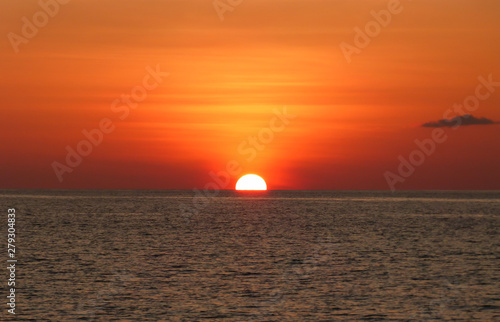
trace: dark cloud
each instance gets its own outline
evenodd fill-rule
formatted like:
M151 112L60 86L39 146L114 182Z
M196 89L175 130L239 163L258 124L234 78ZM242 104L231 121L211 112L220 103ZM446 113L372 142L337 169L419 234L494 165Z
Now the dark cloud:
M500 123L486 118L477 118L470 114L463 115L457 116L451 119L443 119L433 122L428 122L421 125L423 127L452 127L468 125L485 125L496 124Z

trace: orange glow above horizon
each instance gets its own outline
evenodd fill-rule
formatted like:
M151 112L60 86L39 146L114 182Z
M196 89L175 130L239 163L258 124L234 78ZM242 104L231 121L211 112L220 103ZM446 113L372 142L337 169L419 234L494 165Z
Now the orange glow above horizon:
M388 1L377 0L301 1L244 1L220 21L211 2L90 0L67 2L35 35L19 45L19 53L14 52L6 36L1 44L0 61L2 95L0 138L4 155L0 160L0 188L135 188L190 189L216 182L221 189L233 188L240 176L251 171L261 174L273 189L388 189L383 173L397 169L400 155L407 157L416 147L414 141L429 138L432 129L419 127L423 123L441 119L445 111L474 93L479 76L493 75L495 81L500 82L500 42L491 41L500 37L500 2L492 0L443 1L437 8L434 1L401 1L404 9L348 64L339 46L343 42L353 43L354 27L362 28L373 18L370 11L386 10ZM449 139L398 187L402 189L500 189L500 183L495 178L500 160L498 125L444 129ZM95 130L104 117L113 121L114 130L104 135L100 143L59 181L50 165L55 161L65 165L69 149L76 150L80 141L88 139L82 132ZM0 32L22 34L24 17L30 19L41 9L37 1L4 2L0 6L3 17ZM168 75L140 101L126 103L142 84L148 68L157 66ZM500 121L497 89L473 114ZM294 119L274 121L275 111L286 107ZM239 169L214 179L234 159ZM118 99L120 109L113 108L113 102Z

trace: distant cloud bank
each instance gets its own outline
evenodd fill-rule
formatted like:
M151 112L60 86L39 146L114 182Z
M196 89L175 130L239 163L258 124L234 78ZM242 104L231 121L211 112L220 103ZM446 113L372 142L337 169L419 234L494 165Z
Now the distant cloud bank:
M463 115L457 116L451 119L440 119L442 120L428 122L421 125L423 127L453 127L467 125L485 125L496 124L500 123L487 118L477 118L470 114Z

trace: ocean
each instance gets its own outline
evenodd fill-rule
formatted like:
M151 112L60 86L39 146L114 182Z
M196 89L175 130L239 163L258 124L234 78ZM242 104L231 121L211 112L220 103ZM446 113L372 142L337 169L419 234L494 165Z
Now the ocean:
M8 209L15 208L15 320L174 321L256 321L461 320L500 321L500 192L414 191L401 192L363 191L275 191L248 193L215 190L210 197L195 191L151 190L0 190L0 199L5 222L2 237L6 247ZM9 270L4 270L2 320L14 319L7 304Z

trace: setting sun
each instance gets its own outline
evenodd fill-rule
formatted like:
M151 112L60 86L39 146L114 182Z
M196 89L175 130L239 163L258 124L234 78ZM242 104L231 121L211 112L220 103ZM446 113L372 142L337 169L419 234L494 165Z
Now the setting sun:
M240 178L236 184L235 190L240 190L267 190L267 186L265 181L264 180L264 179L257 175L253 174L247 174Z

